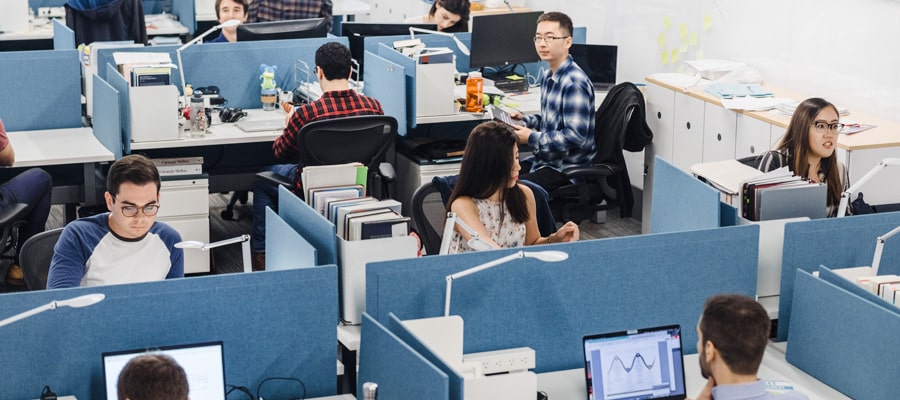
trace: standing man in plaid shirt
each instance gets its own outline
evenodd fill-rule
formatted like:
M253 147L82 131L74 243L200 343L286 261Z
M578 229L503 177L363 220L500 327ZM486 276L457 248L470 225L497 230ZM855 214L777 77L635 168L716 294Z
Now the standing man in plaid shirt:
M559 12L546 12L539 17L534 41L536 50L542 60L549 64L549 70L544 73L541 85L541 114L523 117L518 111L511 114L513 118L524 120L526 126L515 127L519 143L529 145L532 149L532 158L522 161L522 170L530 172L520 174L519 178L531 181L545 188L549 192L570 182L560 171L569 167L590 165L596 151L594 136L595 112L593 87L589 78L570 56L568 51L572 44L573 23L567 15Z
M381 104L375 99L357 93L348 85L351 71L351 55L348 47L336 42L329 42L317 49L315 57L315 72L323 93L320 99L296 108L287 116L287 123L282 135L274 141L273 150L277 160L295 163L274 165L268 169L294 181L293 192L302 198L303 193L298 165L299 150L297 146L297 135L303 126L314 121L351 116L384 114ZM254 270L263 270L265 265L265 208L273 204L265 183L253 183L253 232L251 238L251 247L253 252L252 265Z
M316 18L325 18L329 32L333 23L332 18L333 0L253 0L249 6L249 15L248 22L262 22L299 19Z

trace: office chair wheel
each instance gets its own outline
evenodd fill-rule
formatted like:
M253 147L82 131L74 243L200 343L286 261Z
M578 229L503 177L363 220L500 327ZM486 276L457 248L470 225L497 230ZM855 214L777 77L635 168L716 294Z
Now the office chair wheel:
M220 215L223 220L233 220L234 214L233 210L227 209L222 211L221 211Z

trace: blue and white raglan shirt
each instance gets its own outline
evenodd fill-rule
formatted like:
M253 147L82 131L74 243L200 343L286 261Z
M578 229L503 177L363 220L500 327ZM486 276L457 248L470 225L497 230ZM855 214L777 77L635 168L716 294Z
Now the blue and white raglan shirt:
M127 239L117 236L110 230L108 220L109 212L76 220L67 225L55 246L48 277L47 289L86 286L93 286L151 281L184 277L183 250L173 246L181 241L181 237L175 229L164 223L156 221L144 237L137 239Z

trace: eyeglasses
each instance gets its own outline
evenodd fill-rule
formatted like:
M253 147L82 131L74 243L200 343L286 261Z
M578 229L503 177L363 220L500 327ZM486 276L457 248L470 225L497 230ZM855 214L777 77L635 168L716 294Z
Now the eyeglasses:
M568 36L557 37L555 36L535 36L532 40L536 43L543 42L549 44L550 44L556 40L565 39L570 37Z
M151 217L155 216L158 212L160 206L157 204L149 204L142 207L134 206L132 205L120 207L124 216L129 217L135 217L140 209L145 216Z
M845 125L842 123L828 123L824 121L814 121L813 125L816 129L818 133L822 134L831 133L836 133L843 129Z

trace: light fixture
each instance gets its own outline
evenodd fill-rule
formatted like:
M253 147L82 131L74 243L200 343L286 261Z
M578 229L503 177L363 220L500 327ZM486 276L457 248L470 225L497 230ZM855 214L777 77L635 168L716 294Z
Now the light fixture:
M243 272L252 272L252 266L250 258L250 235L245 234L238 237L233 238L211 243L206 243L199 241L184 241L176 243L175 247L184 249L187 248L207 250L236 243L242 243Z
M853 192L858 191L860 187L864 184L885 167L891 165L895 166L900 165L900 158L886 158L881 161L871 170L858 180L851 186L847 190L842 193L837 215L838 218L846 216L846 209L849 202L849 199Z
M480 238L478 233L472 228L459 219L456 214L448 211L440 249L438 254L448 254L453 235L454 227L458 225L462 228L470 235L470 239L467 241L467 245L474 250L479 251L497 249L494 245Z
M105 294L99 293L94 293L73 298L66 300L55 300L51 302L0 321L0 327L4 326L29 317L49 310L53 310L59 307L65 307L80 308L90 306L99 302L105 298Z
M513 260L524 258L534 258L544 262L558 262L566 260L569 256L566 252L550 250L546 251L525 251L521 250L493 261L488 262L457 273L446 276L445 306L444 317L449 316L452 284L453 280L479 272Z
M409 30L411 39L415 39L415 35L414 32L427 33L439 35L449 37L453 39L456 45L463 54L468 56L470 53L469 48L452 33L430 30L419 28L414 27L410 27Z
M219 29L224 28L234 27L241 24L241 21L236 19L232 19L215 26L181 46L176 50L176 54L178 62L178 66L181 80L182 90L184 92L184 88L186 85L183 66L182 65L182 59L181 55L182 51L200 41L211 33ZM189 93L182 93L183 97L192 95Z

